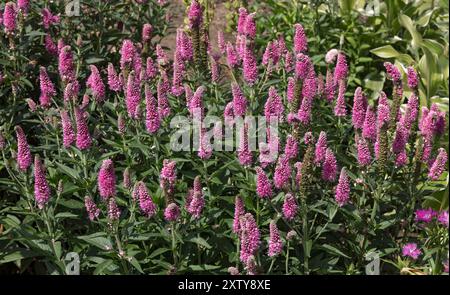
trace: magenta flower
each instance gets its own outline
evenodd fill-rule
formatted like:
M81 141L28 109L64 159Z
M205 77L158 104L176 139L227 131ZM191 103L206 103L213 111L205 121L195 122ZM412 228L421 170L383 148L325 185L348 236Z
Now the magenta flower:
M145 74L145 78L146 80L150 80L156 77L157 75L157 69L155 64L152 58L151 57L147 57L146 64Z
M423 222L428 223L432 222L433 218L436 216L436 212L433 209L429 208L431 209L422 209L416 210L415 215L415 221L418 222Z
M220 66L218 62L218 58L221 58L214 55L210 55L210 66L211 78L211 82L215 83L216 84L219 82L220 78Z
M21 171L25 172L30 166L32 162L32 157L29 145L28 144L25 134L23 130L20 126L16 126L15 128L17 140L17 159L18 167Z
M140 86L139 82L135 76L135 72L131 72L128 76L127 86L126 87L125 100L128 114L130 118L135 119L136 119L137 115L137 108L140 102L141 97L140 90Z
M335 85L339 85L337 84L342 80L346 80L349 71L345 54L343 52L339 52L337 58L337 60L334 73L334 81Z
M338 184L336 188L335 197L335 199L339 206L342 206L349 202L350 194L350 185L348 176L345 168L342 168L341 171Z
M346 110L345 97L346 85L346 81L344 80L339 80L339 86L338 95L334 109L334 112L335 116L341 117L342 116L346 116L347 112Z
M169 116L171 111L170 106L170 104L168 98L168 94L170 90L170 84L166 74L164 70L161 73L161 78L158 82L157 87L158 113L159 112L161 118L164 118Z
M87 196L85 198L85 207L88 214L90 220L93 221L97 218L99 217L101 211L100 210L95 203L91 197Z
M302 166L302 162L296 162L294 165L294 166L296 169L296 174L295 179L297 186L300 186L302 175L302 170L301 172Z
M319 135L319 137L316 143L315 150L315 161L314 159L315 164L320 166L320 164L324 161L326 157L327 145L327 136L325 131L321 131Z
M437 218L438 222L442 224L443 225L448 228L449 226L449 220L448 209L447 211L443 211L439 213Z
M390 120L390 114L389 105L387 101L387 98L383 90L380 94L377 113L377 128L381 128L388 125Z
M66 104L70 102L70 101L77 102L77 100L79 92L79 84L77 80L75 80L67 84L66 87L65 86L63 97L65 105ZM87 94L84 95L87 96Z
M40 84L40 91L41 91L39 99L40 103L41 106L46 108L50 106L51 104L51 99L56 95L56 91L54 86L48 75L46 70L44 67L40 67L40 72L39 76Z
M416 90L418 86L419 80L417 73L413 67L408 67L407 69L407 73L408 87L411 89Z
M13 34L17 26L17 8L15 3L13 2L7 2L4 8L3 17L3 23L4 29L6 34Z
M279 189L288 184L291 178L291 168L289 162L289 158L286 157L286 155L283 155L279 157L277 165L275 169L274 176L274 183L276 188Z
M406 165L408 157L407 158L406 150L404 149L401 151L396 155L395 164L396 167L401 167L405 165Z
M73 55L71 51L71 47L69 46L65 46L60 50L59 54L58 63L58 68L61 80L65 82L70 82L75 80L75 70L73 58Z
M403 256L412 258L413 260L417 260L420 255L422 254L421 250L417 248L417 244L415 243L409 243L402 247L402 254Z
M66 149L67 148L73 143L74 143L76 139L75 134L73 130L72 123L67 111L62 109L60 113L63 132L63 145Z
M313 101L313 96L303 96L303 97L300 108L299 109L297 115L298 120L304 124L305 125L309 125L311 118L312 105ZM303 85L305 90L305 86L310 79L307 79ZM315 93L315 88L314 91Z
M160 182L161 188L165 190L169 189L172 190L174 186L177 178L176 173L176 163L175 161L171 161L167 159L164 159L163 164L163 168L161 169L160 176Z
M395 136L392 145L392 149L395 154L399 154L402 150L403 151L406 145L408 139L409 133L409 132L405 127L405 126L400 123L397 123L397 126Z
M229 102L225 107L224 112L224 118L225 124L229 125L227 126L232 126L234 123L234 117L233 102Z
M160 120L157 108L157 102L155 98L151 92L150 88L146 85L145 89L146 113L146 120L145 122L147 131L152 134L157 132L159 130L160 126Z
M34 193L35 199L39 209L43 209L48 202L50 198L51 191L45 175L45 168L41 162L39 155L36 155L34 162Z
M238 19L237 30L239 34L244 35L245 33L245 29L246 21L248 14L247 10L245 8L241 7L240 9L239 7L239 15Z
M234 116L245 116L245 115L247 108L247 100L243 94L238 84L233 82L231 86L233 98L233 108Z
M203 21L203 11L202 7L197 0L192 0L190 7L189 6L188 16L190 28L196 28L200 27Z
M199 86L196 90L192 96L192 97L189 102L188 109L191 115L195 118L199 120L201 120L202 119L204 115L203 96L206 90L206 86Z
M367 99L362 90L360 86L355 90L354 99L352 113L352 122L355 129L363 129L365 118L365 113L367 108L368 102L367 104Z
M226 46L227 62L230 68L235 68L239 65L240 61L236 51L233 45L229 42L228 42Z
M269 93L268 98L265 104L264 113L267 121L269 122L271 120L271 116L272 117L282 118L281 117L284 111L284 107L281 98L278 94L274 86L269 87Z
M256 36L256 24L254 18L256 14L257 13L250 13L252 14L248 14L245 20L244 32L247 37L251 39L254 39Z
M276 221L271 221L270 224L270 231L269 244L269 248L268 253L269 257L277 256L277 255L281 254L283 247L283 243L280 237L279 231L276 225Z
M295 159L298 155L298 143L296 139L291 135L288 135L286 139L286 143L284 153L288 159Z
M108 205L108 209L107 207L108 213L108 217L111 222L119 219L121 214L120 208L117 205L116 201L114 197L107 199Z
M414 93L409 97L405 113L402 117L401 123L404 125L407 130L409 130L417 119L419 107L419 100L417 96Z
M219 30L217 36L217 41L219 49L222 55L226 53L226 46L225 39L223 31Z
M189 206L188 211L193 217L194 219L198 219L200 216L205 205L205 201L203 196L201 192L196 191L196 192L193 193L192 199Z
M307 52L308 48L307 39L304 30L303 26L300 24L295 24L294 26L295 30L294 41L294 49L295 53L302 53Z
M240 234L241 231L240 222L241 217L245 214L245 209L244 204L241 197L240 196L236 196L235 201L235 209L234 214L233 227L232 229L234 233L239 234Z
M42 20L44 28L48 30L50 27L52 25L60 22L60 17L56 15L53 15L49 9L45 8L41 10L42 16Z
M334 154L330 148L327 148L326 151L325 155L325 159L323 163L322 172L322 179L330 182L335 181L337 173L337 163Z
M147 43L151 41L153 28L151 24L150 24L147 23L143 25L142 30L142 42L143 44Z
M175 51L174 55L173 66L173 75L171 93L175 96L179 97L178 96L182 95L184 91L183 82L184 75L185 69L184 63L180 55L179 51Z
M176 221L179 217L181 212L179 206L175 203L171 202L173 203L168 204L164 212L164 217L166 221Z
M429 171L428 177L432 180L438 180L443 172L445 171L446 167L447 159L448 157L446 152L444 148L440 148L438 154Z
M240 256L240 260L245 263L249 257L255 254L259 247L260 243L260 233L255 220L251 213L246 213L241 219L241 238L240 236L241 243Z
M98 174L98 185L99 193L103 200L105 201L109 198L116 196L116 178L114 169L114 165L111 159L107 159L103 161Z
M240 275L239 269L235 267L229 267L228 269L228 273L231 275Z
M45 47L48 53L54 56L57 56L58 54L58 50L57 46L54 42L50 34L46 34L44 40Z
M138 185L138 191L137 191L139 199L139 205L142 212L147 218L150 218L155 215L157 209L150 195L146 186L143 182L139 182Z
M112 63L108 63L107 71L108 73L108 85L111 91L118 92L122 89L123 85L122 81L118 75Z
M198 155L201 159L206 160L210 158L212 154L212 148L208 137L205 131L202 130L199 135L199 146Z
M243 72L244 80L250 85L252 85L257 81L258 77L258 71L256 59L252 50L250 46L246 46L245 49L243 57Z
M289 193L285 195L285 197L282 209L283 215L287 220L293 220L295 217L297 213L298 207L295 197L290 193Z
M237 151L239 161L242 166L249 166L252 164L253 158L252 152L250 151L249 146L248 123L244 123L244 125L240 132L240 138L239 147Z
M295 80L293 77L289 77L288 80L288 82L286 96L289 103L293 103L294 102Z
M122 46L120 50L120 56L121 54L120 61L120 69L122 70L126 69L130 69L134 58L136 50L134 45L132 41L128 39L125 39L122 44Z
M75 108L76 130L76 145L78 149L83 150L84 150L90 147L92 143L92 140L89 131L87 123L87 115L84 111L77 107Z
M358 138L360 139L357 139L357 152L358 164L361 166L366 166L370 164L372 159L371 153L367 142L366 139L362 138Z
M384 65L386 69L388 79L392 80L395 83L401 82L401 74L399 70L396 66L389 62L385 62Z
M256 167L256 189L257 195L261 198L269 198L273 196L272 186L268 178L262 168L258 167Z
M290 52L286 52L284 56L284 67L287 73L289 73L293 71L294 69L294 57L292 53Z
M310 57L302 53L298 53L296 56L295 73L297 79L302 80L306 79L310 75L311 69L313 66Z
M374 142L376 141L377 134L376 115L374 111L372 106L367 106L367 108L363 125L362 135L364 138Z
M96 102L100 102L104 100L105 96L105 86L101 78L99 71L95 65L90 65L90 69L91 73L87 80L86 85L89 89L91 89L94 99L95 98Z
M18 8L23 12L21 13L27 14L28 11L30 6L30 0L18 0L17 3Z

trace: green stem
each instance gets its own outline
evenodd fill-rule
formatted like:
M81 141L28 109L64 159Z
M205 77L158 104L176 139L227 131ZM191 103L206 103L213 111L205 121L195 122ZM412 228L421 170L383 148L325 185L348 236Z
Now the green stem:
M289 262L290 242L289 240L287 241L286 250L285 267L286 275L290 274L289 273Z

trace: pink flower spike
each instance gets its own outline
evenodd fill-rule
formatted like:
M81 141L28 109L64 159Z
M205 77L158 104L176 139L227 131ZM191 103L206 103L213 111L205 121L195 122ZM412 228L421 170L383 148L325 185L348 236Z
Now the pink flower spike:
M29 145L28 144L25 134L23 130L20 126L16 126L15 128L17 140L17 160L19 171L20 169L23 173L24 172L31 166L32 162L32 157Z
M256 37L256 24L254 19L256 15L256 13L250 13L252 14L248 14L245 20L245 24L244 28L245 34L248 38L253 39Z
M231 86L233 98L233 106L234 116L245 116L247 108L247 100L243 94L238 84L233 82Z
M91 135L90 137L87 121L87 117L86 113L82 110L80 108L76 107L75 109L76 129L77 130L76 135L76 145L78 149L83 150L87 149L91 146L92 142Z
M304 53L308 51L308 45L306 36L304 30L303 26L300 24L295 24L294 26L295 30L294 41L294 49L296 53L300 53L302 52Z
M346 116L347 113L345 99L346 85L346 81L344 80L340 80L339 83L339 88L338 97L334 108L334 112L335 116L339 117Z
M150 218L155 215L157 209L150 195L146 186L143 182L139 182L138 185L139 185L138 189L139 203L140 208L143 214L148 218Z
M123 88L122 81L118 75L112 63L108 63L107 71L108 73L108 85L111 91L118 92Z
M239 161L242 166L248 166L252 165L253 157L252 153L249 148L249 143L248 124L246 123L245 122L243 127L240 131L240 138L239 147L237 151Z
M160 118L158 112L157 106L157 102L150 89L148 85L146 85L145 88L146 113L146 120L145 122L147 131L152 134L157 132L159 130L160 126Z
M63 137L63 145L66 149L67 148L74 143L76 139L75 134L73 130L72 123L67 111L65 110L61 110L60 114L61 118Z
M245 209L244 204L241 197L240 196L236 196L235 201L235 207L233 225L233 232L237 234L240 234L241 229L240 225L240 221L241 217L245 214Z
M40 72L39 76L40 84L40 89L41 93L39 98L40 104L42 107L47 108L51 105L51 99L56 95L56 91L54 85L50 79L45 68L44 67L40 67Z
M85 198L85 207L88 214L90 220L93 221L97 218L99 217L101 211L100 210L92 199L91 197L87 196Z
M101 102L104 100L105 96L105 86L101 78L99 71L95 65L90 65L90 68L91 74L87 80L86 86L90 89L91 89L93 96L97 103Z
M335 181L337 174L337 163L334 154L330 148L327 148L326 151L325 155L325 159L323 163L322 172L322 179L326 181L332 182Z
M261 198L271 198L273 195L272 186L269 180L264 171L260 167L256 167L256 189L257 195Z
M315 164L320 166L323 161L325 160L327 148L327 136L325 131L321 131L319 135L319 137L316 143L315 150L315 161L314 159Z
M98 185L99 193L103 200L105 201L109 198L116 196L116 178L114 169L114 165L111 159L105 159L102 163L100 170L98 174Z
M246 21L248 14L247 10L245 8L241 7L240 9L239 7L239 14L237 28L238 33L242 35L245 34L245 29Z
M297 158L298 154L298 142L293 136L289 134L286 139L285 151L284 152L287 158L292 159L293 159Z
M34 162L34 193L35 199L39 209L43 209L48 202L50 198L51 193L49 185L46 178L45 172L45 168L41 162L39 155L36 154Z
M276 188L279 189L283 188L286 184L287 185L290 180L291 176L291 168L289 163L289 159L285 156L287 155L283 155L279 158L274 174L274 183Z
M442 174L445 170L448 157L446 152L444 148L440 148L438 154L429 171L428 175L429 179L434 180L438 180Z
M367 99L362 90L359 86L355 91L353 103L352 116L352 122L355 129L359 130L363 129L365 117L365 113L367 108L368 102L367 104Z
M189 24L190 28L198 28L203 22L203 9L199 2L196 0L192 0L191 4L189 8L188 13Z
M6 34L13 34L16 29L17 25L17 8L15 3L13 2L7 2L4 8L3 17L3 23L4 29Z
M181 212L179 206L175 203L169 203L164 212L164 216L165 220L171 222L176 221L179 217Z
M276 222L272 220L270 223L270 230L269 245L268 256L271 257L277 256L277 255L281 254L283 247L283 243L280 237L279 231L276 225Z
M369 106L367 106L367 108L363 125L362 136L367 139L373 142L375 142L377 137L376 116L375 112L373 111L373 107Z
M336 188L335 198L338 205L342 207L344 205L349 202L350 194L350 186L348 176L345 168L342 168L341 171L338 184Z
M283 213L283 216L288 220L293 220L295 217L297 213L298 207L295 197L290 193L289 193L285 195L285 197L282 209Z

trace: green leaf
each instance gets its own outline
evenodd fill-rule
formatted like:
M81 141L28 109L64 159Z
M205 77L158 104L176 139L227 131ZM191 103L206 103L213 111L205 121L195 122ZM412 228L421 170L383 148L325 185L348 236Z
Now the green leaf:
M129 261L132 266L141 273L144 274L144 273L139 263L135 257L131 257L131 259Z
M95 246L103 250L108 250L112 249L112 243L110 239L106 237L105 238L106 234L104 233L95 233L95 234L84 236L79 236L78 239L83 240L89 243L90 244Z
M385 46L380 47L370 50L370 52L382 58L394 58L400 55L401 54L390 45L387 45Z
M79 173L75 170L65 165L58 162L56 162L56 165L67 175L73 178L74 179L78 179L79 177Z
M206 240L200 237L194 237L189 240L189 242L192 242L204 247L207 249L211 249L213 247L207 243Z
M21 248L17 248L15 249L9 250L5 250L5 254L0 255L0 265L2 264L11 262L24 259L24 258L28 258L38 256L38 254L29 249Z
M331 254L341 256L341 257L350 258L349 256L345 254L341 251L333 246L332 246L328 244L324 244L317 247L321 248L327 252Z

